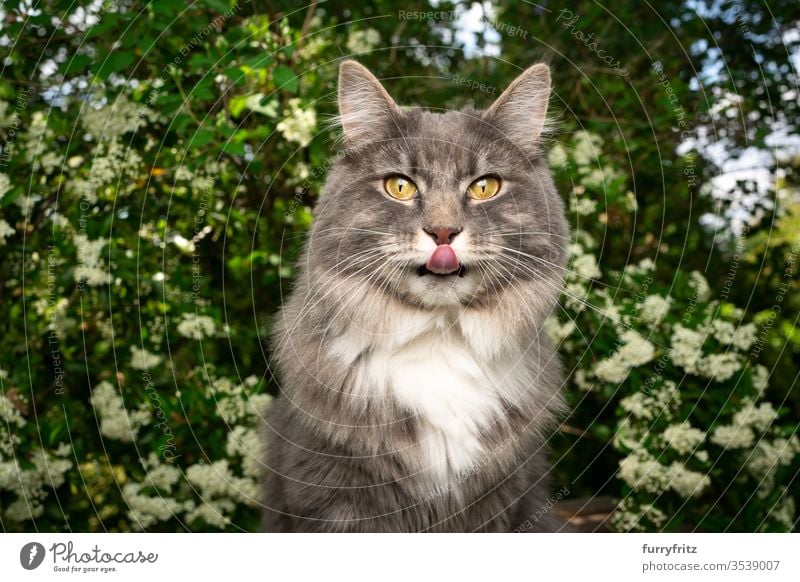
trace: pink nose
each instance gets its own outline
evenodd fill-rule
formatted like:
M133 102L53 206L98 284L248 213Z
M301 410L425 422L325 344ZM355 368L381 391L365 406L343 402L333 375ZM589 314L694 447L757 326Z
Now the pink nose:
M461 232L461 228L451 227L425 227L424 231L430 235L436 243L437 245L450 244L457 234Z

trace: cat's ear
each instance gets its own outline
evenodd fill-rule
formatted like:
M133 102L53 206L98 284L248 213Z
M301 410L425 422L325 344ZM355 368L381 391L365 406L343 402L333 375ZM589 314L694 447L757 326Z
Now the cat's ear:
M351 59L340 64L338 89L339 121L343 130L345 141L352 143L374 136L377 130L387 123L391 123L394 115L400 112L399 108L374 75L362 65Z
M551 90L550 72L548 66L544 64L536 64L529 68L516 78L513 82L498 98L486 113L485 116L488 121L499 128L515 143L522 145L535 143L542 133L545 126L549 99Z

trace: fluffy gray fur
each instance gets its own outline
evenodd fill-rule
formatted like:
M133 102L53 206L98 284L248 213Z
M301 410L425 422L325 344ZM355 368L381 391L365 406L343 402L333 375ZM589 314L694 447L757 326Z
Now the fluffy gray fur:
M283 532L494 532L513 531L545 508L549 494L545 443L561 405L559 394L562 376L558 358L542 327L555 305L562 286L567 230L561 199L555 190L540 143L550 92L549 69L538 64L521 74L489 109L436 112L398 107L377 80L363 66L348 60L340 68L339 101L344 140L318 203L294 288L277 319L271 348L282 392L268 414L264 529ZM461 229L459 254L464 276L419 275L427 256L419 250L427 236L423 229L446 226ZM420 191L413 201L398 201L385 194L383 180L398 173L415 181ZM501 177L502 189L494 198L478 202L465 196L468 184L485 174ZM443 370L470 381L470 399L482 401L473 384L484 380L488 408L470 408ZM551 531L560 526L547 511L528 531ZM475 437L467 451L448 434ZM482 370L495 369L490 383ZM404 394L392 381L402 378Z

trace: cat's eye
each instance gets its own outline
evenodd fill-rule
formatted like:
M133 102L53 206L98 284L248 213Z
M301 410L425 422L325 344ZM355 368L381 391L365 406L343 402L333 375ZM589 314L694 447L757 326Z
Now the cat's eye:
M501 183L498 178L491 176L485 176L476 180L470 184L467 191L467 195L474 200L486 200L496 195L500 189Z
M415 196L418 190L416 184L407 178L400 176L390 176L384 180L384 188L389 195L396 199L405 201L410 200Z

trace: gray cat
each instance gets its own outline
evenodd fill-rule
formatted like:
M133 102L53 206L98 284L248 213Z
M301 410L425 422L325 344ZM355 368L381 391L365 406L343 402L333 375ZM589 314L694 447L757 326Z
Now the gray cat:
M487 111L465 110L440 113L398 107L376 78L356 61L341 64L338 96L344 143L319 200L293 292L278 317L272 347L282 394L273 405L268 422L265 530L287 532L473 532L548 531L560 528L551 512L543 511L549 499L545 442L562 402L558 393L563 379L559 361L542 325L556 304L562 284L568 233L561 200L554 187L540 143L550 94L549 68L541 63L523 72Z

